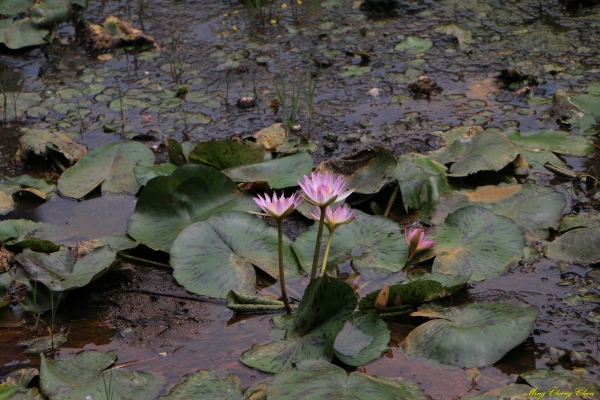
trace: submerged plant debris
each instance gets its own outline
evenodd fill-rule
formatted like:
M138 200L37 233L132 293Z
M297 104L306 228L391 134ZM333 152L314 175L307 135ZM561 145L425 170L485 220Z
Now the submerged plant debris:
M269 398L528 398L555 387L591 399L600 394L597 328L600 321L600 163L597 140L600 129L600 5L597 1L511 2L441 0L432 2L325 0L305 1L237 2L6 0L0 4L0 398ZM298 183L315 170L341 175L353 195L338 202L355 210L344 224L324 234L318 247L316 213L306 201L284 219L260 217L253 195L303 196ZM315 247L326 272L310 281ZM408 248L408 232L424 232L422 249Z

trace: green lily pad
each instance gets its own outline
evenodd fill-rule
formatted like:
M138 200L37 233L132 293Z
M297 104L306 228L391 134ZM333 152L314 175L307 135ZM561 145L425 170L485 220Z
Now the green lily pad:
M596 96L593 94L574 96L570 98L564 91L559 89L553 94L553 104L550 110L551 116L575 127L579 127L581 134L594 134L598 132L596 119L590 111L600 100L600 96ZM587 113L577 107L578 106L585 108ZM572 98L576 98L574 102Z
M115 260L115 252L108 245L97 248L78 261L75 261L75 255L68 249L62 248L58 251L51 254L37 253L30 250L25 250L17 257L18 261L22 264L30 278L42 283L51 290L56 291L62 291L82 287L107 272L113 264Z
M168 252L177 235L187 226L195 222L206 220L212 215L225 210L260 211L250 196L240 191L235 183L222 173L212 168L201 165L185 165L177 169L169 176L159 176L148 182L138 201L134 212L128 223L127 233L136 240L154 249Z
M600 262L600 227L595 227L591 228L586 228L570 230L559 237L549 244L546 250L546 256L554 260L558 260L565 261L576 264L588 264Z
M32 108L39 105L42 99L39 94L28 92L9 92L1 94L3 99L6 95L6 116L7 120L11 120L23 117ZM4 118L4 111L1 111L0 113ZM0 20L0 31L1 29L1 25L3 21ZM15 105L16 107L16 114L15 111Z
M450 176L457 177L462 177L470 175L480 171L498 171L510 164L518 156L519 152L508 138L502 134L489 132L474 132L459 138L451 142L448 146L429 153L429 158L443 164L447 164L452 163L450 170Z
M55 151L63 155L71 165L81 158L88 152L84 146L74 142L71 137L64 133L59 131L30 129L20 138L21 154L22 159L27 159L30 153L44 157L48 156L48 151Z
M282 301L266 297L250 295L233 290L231 290L227 295L227 302L226 307L237 313L258 313L281 312L286 311L285 305Z
M302 179L304 175L309 175L313 167L313 159L307 152L299 152L289 156L254 164L223 170L222 172L228 176L235 182L247 182L266 181L272 189L280 189L288 187L298 186L297 181Z
M153 152L143 144L132 141L126 142L115 142L96 148L85 156L75 165L66 170L58 180L58 189L63 195L74 198L82 198L100 185L103 194L124 194L135 195L140 187L134 176L133 169L136 164L150 166L154 164L155 157Z
M473 41L472 34L470 31L462 29L457 26L453 24L449 24L451 25L442 26L435 29L435 32L437 32L454 37L458 43L458 49L462 51L469 49L472 42Z
M64 227L46 223L38 223L27 220L22 219L18 220L7 220L0 222L0 240L5 242L7 248L14 251L20 250L28 248L36 252L51 253L59 250L59 244L65 244L71 236L69 231Z
M416 312L410 315L437 319L426 322L411 332L402 343L403 352L407 355L428 358L444 364L454 365L465 368L481 367L492 364L500 359L510 350L523 342L529 336L539 312L538 307L515 301L501 303L491 302L471 304L447 308L423 306Z
M414 54L423 53L427 51L433 47L433 42L427 39L421 39L411 36L407 36L402 42L395 46L394 51L403 51L407 54Z
M37 179L27 175L23 175L16 177L10 177L0 174L0 216L8 213L14 209L15 205L13 194L24 192L28 192L46 201L50 197L51 193L55 191L55 186L47 183L44 179Z
M334 353L336 358L348 365L353 366L362 366L380 357L388 348L388 344L390 340L390 333L385 322L384 322L374 313L367 313L355 312L346 323L343 328L337 336L334 343Z
M66 296L68 292L53 292L48 289L42 284L30 280L25 271L20 265L12 268L7 272L0 275L0 298L6 296L11 287L13 281L25 286L27 291L24 299L18 303L25 311L36 313L42 313L51 310L52 306L56 307Z
M600 120L600 95L582 94L570 97L570 102L578 108L583 112L592 115L596 120Z
M344 175L348 182L347 189L354 189L356 193L370 194L379 192L386 184L390 183L393 179L391 175L396 167L396 160L392 154L387 150L378 146L373 149L365 149L337 159L322 162L317 168L319 171L324 172L328 170L336 174Z
M283 340L265 345L256 345L241 354L240 361L249 366L265 372L275 373L291 369L296 364L303 360L322 358L329 361L333 360L333 350L335 338L356 307L357 299L354 290L344 282L335 278L324 276L312 281L307 288L296 313L290 323Z
M34 353L32 354L40 353L57 348L61 346L67 342L67 334L57 333L52 336L48 336L40 337L24 341L21 341L17 344L20 346L25 346L29 347L23 353Z
M470 275L461 275L455 276L436 273L431 274L427 273L415 279L407 279L400 283L389 286L389 292L388 301L385 307L394 307L394 297L399 296L402 304L418 304L449 296L461 289L470 279ZM359 307L361 311L375 310L375 304L381 289L367 295L360 300Z
M514 400L529 400L536 397L534 393L532 393L533 388L531 386L523 384L511 384L498 388L486 391L475 396L470 398L481 400L495 400L499 399Z
M106 236L86 241L81 241L77 242L77 247L75 251L77 258L81 258L97 248L107 245L109 245L113 251L117 252L123 250L135 248L138 244L127 235L125 233L120 235L114 235Z
M48 360L41 354L40 379L41 392L51 400L79 400L84 399L91 394L98 398L132 399L141 400L155 398L166 381L164 377L143 372L132 371L124 368L117 368L105 370L118 359L113 351L105 353L93 350L80 352L69 358L61 360ZM110 393L106 393L106 387L110 387Z
M418 400L426 398L415 384L405 384L398 380L367 375L356 371L348 375L344 369L322 360L306 360L298 362L295 369L275 375L273 382L267 384L267 399L272 400L297 400L310 398L321 399L354 400L374 399L383 400L410 399Z
M168 138L165 142L167 149L170 163L171 163L177 166L181 166L187 164L188 162L189 155L195 146L196 145L190 142L185 142L181 143L174 138Z
M539 152L545 150L560 154L575 156L586 156L592 154L594 150L593 140L585 136L577 135L572 135L566 132L544 129L544 130L525 132L513 131L504 133L518 148L534 152Z
M88 2L90 0L38 0L30 10L31 16L35 24L42 27L53 28L64 22L68 21L71 15L71 10L70 8L71 4L76 4L83 8L87 8Z
M255 293L256 278L253 265L263 270L273 277L278 278L279 261L278 256L278 236L277 229L273 228L256 216L241 211L224 211L210 217L205 221L195 223L182 230L175 240L170 252L170 263L173 268L173 277L190 292L218 298L225 298L231 289L247 293ZM300 269L298 262L292 251L289 239L284 237L283 245L285 273L289 276L298 276Z
M522 257L522 250L525 246L524 231L512 220L507 217L499 216L484 208L473 206L466 206L448 215L443 225L435 227L430 231L428 237L434 240L436 244L433 248L417 254L412 263L436 257L431 272L454 275L471 275L470 283L498 276Z
M446 219L447 215L465 206L472 205L486 208L498 215L509 217L525 230L527 241L536 241L547 238L549 234L548 228L556 229L567 204L565 196L551 187L543 187L531 184L523 185L489 186L480 187L472 191L455 191L447 193L438 199L434 206L430 222L435 225L440 225Z
M183 381L172 388L166 396L162 396L161 399L169 400L190 399L217 400L239 400L242 396L241 380L235 375L220 371L200 370L193 374L186 375Z
M404 238L400 231L400 225L390 219L380 216L370 216L356 209L356 218L352 223L340 226L335 230L328 258L329 267L351 262L352 267L363 275L363 279L371 279L371 277L379 277L402 270L408 256L408 247ZM292 246L297 255L301 265L307 272L311 269L318 227L316 222L309 230L298 237ZM322 261L328 237L328 233L324 231L322 241L320 258Z
M4 0L0 5L0 15L13 16L23 13L27 12L36 0Z
M133 170L136 180L140 186L145 186L148 181L158 176L169 176L177 169L177 165L166 163L165 164L153 165L149 166L137 164L134 166Z
M420 210L422 206L422 201L424 200L423 191L426 184L431 177L439 177L447 182L446 178L447 174L447 168L443 165L429 159L424 155L411 153L402 155L398 158L396 168L390 175L397 180L400 187L400 191L402 196L403 204L407 212L411 209L414 210ZM438 179L433 179L430 183L443 191L437 190L438 196L444 195L444 190L450 186L449 184L441 185L437 184Z
M525 382L535 388L540 392L544 392L548 393L551 388L558 388L562 391L575 393L577 389L581 388L590 393L600 394L600 385L597 381L585 378L566 370L560 370L540 369L526 372L520 375L517 379L517 383L521 383ZM586 396L582 393L576 396ZM587 396L593 397L595 395L591 394Z
M564 232L570 230L574 228L591 228L600 227L600 212L594 211L587 212L581 212L577 214L568 214L563 216L557 229L560 232Z
M142 108L144 102L140 100L126 97L121 97L114 100L109 103L109 108L115 112L128 111L129 109L133 109Z
M5 400L43 400L43 398L40 394L37 388L28 388L30 381L34 378L39 375L38 370L34 368L25 368L14 371L7 375L4 382L0 383L0 399Z
M31 18L25 18L18 20L14 20L10 18L0 20L0 43L4 43L9 49L19 49L24 47L41 45L47 43L51 40L52 36L48 30L39 27L33 22Z
M211 166L220 170L259 163L263 160L265 153L265 148L252 142L241 142L224 139L199 143L189 155L189 159L196 163L200 163Z
M355 65L348 65L350 66L345 66L341 67L346 71L344 72L339 74L339 77L344 77L361 76L372 71L372 67L370 66L364 66L360 67Z

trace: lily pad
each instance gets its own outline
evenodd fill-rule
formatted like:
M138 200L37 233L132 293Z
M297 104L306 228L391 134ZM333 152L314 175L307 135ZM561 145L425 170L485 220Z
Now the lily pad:
M39 375L38 370L34 368L25 368L14 371L7 375L4 382L0 383L0 399L5 400L41 400L43 399L37 388L28 388L30 381L34 378Z
M238 211L224 211L210 217L205 221L195 223L182 230L175 240L170 252L170 263L173 268L173 277L190 292L218 298L225 298L231 289L247 293L255 293L256 278L253 265L263 270L273 277L278 278L278 234L276 229L271 227L264 221L253 215ZM284 237L283 247L286 275L291 276L298 275L300 268L291 248L289 239Z
M119 19L114 16L109 16L99 25L88 23L87 25L86 40L89 48L95 51L107 51L116 47L129 45L130 46L153 46L156 44L153 38L145 34L140 30L135 28L128 23Z
M594 211L587 212L581 212L577 214L568 214L563 216L557 229L560 232L564 232L570 230L574 228L591 228L600 227L600 212Z
M539 312L538 307L515 301L500 303L490 302L471 304L446 308L426 306L420 307L418 311L410 315L437 319L424 323L411 332L402 343L403 352L407 355L428 358L444 364L454 365L465 368L482 367L493 363L499 360L510 350L523 342L529 336Z
M453 36L456 40L458 44L458 49L462 51L469 49L472 42L473 41L472 34L470 31L462 29L454 24L449 24L451 25L442 26L435 29L435 33L436 32L442 33L449 36Z
M394 297L399 296L402 304L418 304L449 296L461 289L469 281L470 275L461 275L455 276L436 273L430 274L428 273L415 279L408 279L398 284L389 286L389 293L386 307L394 307ZM374 310L376 301L379 296L381 289L367 295L360 300L359 307L361 311Z
M499 171L515 160L519 152L509 139L500 133L485 132L476 132L476 131L453 140L448 146L429 153L429 158L443 164L447 164L452 163L450 170L450 176L457 177L462 177L470 175L480 171Z
M226 307L237 313L258 313L281 312L286 311L285 305L282 301L266 297L249 295L244 293L232 290L227 295L227 302Z
M481 400L495 400L499 399L514 400L528 400L537 397L532 391L533 389L531 386L523 384L511 384L498 388L486 391L471 398ZM532 393L530 396L529 393Z
M25 18L18 20L14 20L10 18L0 20L0 43L4 43L9 49L19 49L24 47L41 45L49 42L52 38L52 36L48 30L39 27L33 22L31 18Z
M161 397L161 399L169 400L190 399L215 400L239 400L242 396L242 392L241 381L236 375L216 370L211 371L207 370L200 370L193 374L186 375L183 381L172 388L166 396Z
M324 172L328 170L336 174L344 175L348 181L347 188L354 189L356 193L368 194L377 193L387 184L393 180L391 174L396 167L396 161L393 155L387 150L379 146L372 149L364 149L341 158L322 162L317 168L319 171Z
M84 146L74 142L71 137L64 133L59 131L28 129L20 139L21 155L22 159L27 159L30 153L44 157L48 156L48 151L55 151L63 155L71 165L83 157L88 152Z
M563 211L567 204L565 196L551 187L543 187L531 184L523 185L487 186L480 187L472 191L455 191L447 193L438 199L434 206L430 222L435 225L440 225L446 219L447 215L465 206L473 205L485 208L498 215L509 217L525 230L527 241L536 241L547 238L549 234L548 228L556 229L559 224Z
M402 42L395 46L394 51L403 51L407 54L414 54L423 53L427 51L433 47L433 42L427 39L421 39L411 36L407 36Z
M262 146L267 150L271 151L275 151L280 146L284 145L287 135L285 128L283 127L281 123L276 123L268 127L262 129L252 136L256 139L256 143Z
M42 283L51 290L56 291L62 291L82 287L107 272L113 264L115 260L115 252L107 245L96 249L78 261L75 261L75 256L70 250L63 248L56 252L51 254L36 253L30 250L26 250L17 257L18 261L22 264L30 278Z
M38 223L27 220L21 219L19 220L7 220L0 222L0 240L5 242L6 247L14 251L29 248L36 252L51 253L59 250L59 244L64 244L70 236L69 231L64 227L46 223Z
M240 359L242 363L265 372L275 373L291 369L296 364L303 360L322 358L329 361L333 359L333 350L335 338L356 307L357 303L356 295L353 289L341 280L326 276L322 276L312 281L307 288L296 313L290 323L283 340L265 345L256 345L241 354Z
M61 360L48 360L41 354L40 379L41 392L51 400L79 400L84 399L91 394L99 398L131 399L142 400L155 398L166 381L164 377L143 372L132 371L124 368L105 369L116 361L117 357L113 351L105 353L93 350L80 352L69 358ZM110 382L110 393L105 393Z
M22 341L17 344L20 346L25 346L29 347L23 353L31 353L35 354L58 348L67 342L67 335L62 333L58 333L51 336L47 336L35 338L30 340Z
M307 152L299 152L289 156L254 164L223 170L222 172L228 176L235 182L247 182L266 181L272 189L280 189L288 187L298 186L297 181L302 179L303 175L309 175L313 167L313 159Z
M546 250L546 254L550 259L565 261L577 264L588 264L600 262L600 227L594 227L592 228L586 228L570 230L559 237L549 244Z
M322 360L306 360L298 362L295 369L275 375L273 382L267 384L267 399L272 400L297 400L310 398L321 399L354 400L374 399L383 400L410 399L418 400L426 398L415 384L405 384L398 380L367 375L356 371L348 375L344 369Z
M187 226L199 221L204 221L214 214L225 210L260 211L250 196L240 191L235 183L222 173L212 168L201 165L186 165L177 169L169 176L159 176L148 182L138 201L134 212L128 223L127 233L137 241L145 244L154 249L168 252L177 235Z
M36 0L4 0L0 5L0 15L13 16L23 13L27 12Z
M435 257L431 272L454 275L471 275L470 283L498 276L522 257L522 250L525 246L524 231L513 221L507 217L499 216L484 208L473 206L466 206L448 215L443 225L433 228L429 233L429 238L434 240L436 244L433 248L418 254L413 263Z
M148 181L158 176L170 176L177 167L176 165L167 163L163 164L148 166L136 164L133 169L136 180L139 185L142 186L146 185Z
M348 65L350 66L345 66L341 67L346 71L344 72L339 74L339 77L344 77L361 76L372 71L372 67L370 66L362 66L362 67L354 65Z
M28 92L8 92L2 94L3 100L6 95L6 116L7 120L11 120L23 117L33 106L38 106L42 100L39 94ZM1 37L1 26L3 21L0 20L0 35ZM4 111L0 111L0 115L4 116ZM0 37L0 42L2 41Z
M557 120L561 120L570 125L579 128L581 133L591 135L598 132L596 119L590 111L590 107L592 107L600 101L600 96L596 96L592 93L585 95L573 96L571 99L564 91L559 89L553 94L553 104L550 110L550 115ZM587 113L580 109L579 106L585 108ZM575 101L571 100L575 97Z
M390 333L385 322L384 322L374 313L367 313L355 312L346 323L344 327L336 337L334 345L334 353L336 358L348 365L353 366L359 366L364 365L380 357L388 348L388 344L390 340Z
M352 223L340 226L335 230L327 262L330 267L350 262L353 268L363 275L363 279L369 279L373 277L380 277L395 272L399 272L403 267L408 255L408 247L403 236L400 232L400 225L390 219L380 216L370 216L356 209L356 218ZM297 255L301 265L307 271L311 269L316 240L318 224L314 224L309 230L298 237L292 246ZM324 231L322 242L320 259L323 259L328 233Z
M564 370L538 369L526 372L520 375L517 379L517 383L521 383L525 382L535 388L540 392L548 392L552 388L559 388L561 391L574 393L579 388L585 389L588 393L600 393L600 384L596 381L584 378L579 375L575 374L570 371ZM592 397L595 395L589 395Z
M575 156L587 156L594 152L593 140L585 136L577 135L572 135L566 132L544 129L544 130L525 132L513 131L504 133L518 148L534 152L540 152L545 150L560 154Z
M51 310L52 306L56 307L66 296L68 292L52 292L43 285L30 280L25 271L20 265L12 268L7 272L0 275L0 298L6 299L10 302L15 297L20 297L18 303L25 311L36 313L42 313ZM16 288L21 293L15 293L13 298L10 294L11 289Z
M15 203L14 204L13 194L24 192L28 192L46 201L50 197L51 193L55 191L55 186L47 183L44 179L37 179L26 175L22 175L17 177L10 177L0 174L0 215L6 214L14 209Z
M134 176L133 169L136 164L150 166L154 164L155 157L153 152L143 144L132 141L126 142L115 142L96 148L85 156L75 165L66 170L58 180L58 189L63 195L74 198L82 198L100 185L103 194L124 194L135 195L140 187Z
M252 142L241 142L224 139L199 143L189 155L189 159L193 162L200 163L211 166L220 170L259 163L263 160L265 153L264 148Z

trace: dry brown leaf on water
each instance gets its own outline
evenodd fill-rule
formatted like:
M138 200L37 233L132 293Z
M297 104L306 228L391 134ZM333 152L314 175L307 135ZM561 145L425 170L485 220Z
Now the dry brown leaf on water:
M102 52L110 50L120 46L131 45L149 46L158 47L156 41L151 37L145 34L140 30L114 16L108 16L102 24L89 24L87 28L86 37L87 46L89 50Z

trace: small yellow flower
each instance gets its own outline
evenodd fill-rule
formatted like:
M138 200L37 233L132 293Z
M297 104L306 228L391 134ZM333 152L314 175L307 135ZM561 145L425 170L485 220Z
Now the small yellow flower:
M234 12L234 14L238 14L239 11L238 10L234 10L233 14Z
M237 27L234 25L233 27L232 25L232 30L235 31L237 31Z
M297 0L297 4L300 5L302 5L302 1L301 0Z
M287 8L287 4L285 3L283 3L281 7L282 9L286 9Z
M229 14L225 13L224 12L223 17L228 17L228 15Z
M278 22L274 19L271 19L270 22L271 24L275 24Z

